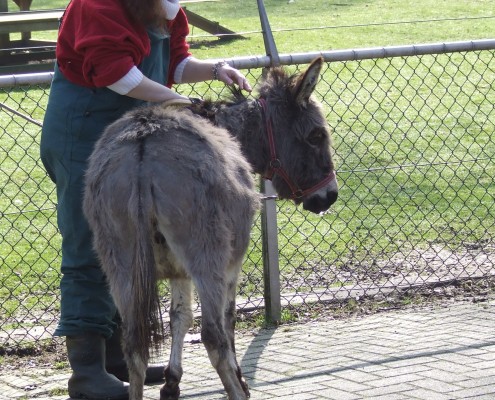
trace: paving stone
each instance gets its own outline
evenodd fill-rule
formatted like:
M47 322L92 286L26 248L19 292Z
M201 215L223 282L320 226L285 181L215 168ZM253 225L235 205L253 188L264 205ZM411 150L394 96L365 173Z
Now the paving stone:
M318 321L305 324L296 324L261 330L257 334L239 333L237 337L238 358L250 387L252 400L326 400L424 400L495 400L495 392L495 301L491 300L490 304L454 303L446 307L402 310L343 320ZM57 394L65 392L69 369L37 368L0 371L0 400L67 400L67 396ZM187 342L184 347L184 374L181 386L181 398L192 400L225 400L226 396L218 376L210 363L204 345ZM146 385L145 400L157 400L161 385ZM156 357L160 360L168 360L169 349L165 346Z
M344 400L356 400L360 399L360 396L356 394L347 391L334 388L327 388L327 389L319 391L318 394L320 399Z
M372 399L375 397L386 395L399 394L403 392L413 391L414 387L407 383L402 383L398 384L385 386L380 386L370 389L362 391L358 393L363 398L368 398Z
M352 393L355 393L361 391L370 389L371 387L368 383L368 385L360 383L358 383L354 381L339 379L340 380L335 380L330 382L327 384L329 387Z
M440 393L438 392L421 388L419 389L412 390L407 393L410 398L420 400L451 400L457 398L451 396L453 395Z
M404 375L417 374L421 372L428 371L430 370L427 362L417 363L419 364L400 366L395 366L392 368L387 368L383 370L374 372L376 375L382 377L390 377Z
M351 370L345 370L332 373L332 376L342 379L349 380L356 382L365 383L369 381L377 379L378 375L381 371L378 371L374 373L357 370Z
M451 393L456 396L457 398L462 399L473 397L477 398L481 396L492 396L492 399L495 399L495 388L493 384L488 385L476 385L471 388L458 391Z

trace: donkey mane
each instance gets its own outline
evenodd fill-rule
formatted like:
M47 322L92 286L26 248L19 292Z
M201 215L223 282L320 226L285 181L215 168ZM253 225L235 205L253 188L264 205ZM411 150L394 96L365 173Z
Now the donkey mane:
M229 95L223 99L215 100L210 99L212 98L206 98L199 102L189 107L192 112L197 115L203 117L207 119L211 122L215 124L215 116L221 108L235 106L248 101L247 97L236 87L232 86L233 87L228 87Z
M286 70L280 67L272 67L262 81L257 89L258 98L269 98L273 101L296 105L292 95L292 91L296 84L297 74L289 75ZM219 100L213 100L210 98L206 98L202 101L190 107L190 110L195 114L205 118L216 124L215 117L222 108L236 106L249 101L249 100L239 88L235 86L230 86L228 95L224 98Z
M286 70L280 67L275 67L270 69L265 78L258 87L258 92L261 98L265 98L269 97L274 100L292 101L293 100L290 94L295 85L297 75L295 74L290 75Z

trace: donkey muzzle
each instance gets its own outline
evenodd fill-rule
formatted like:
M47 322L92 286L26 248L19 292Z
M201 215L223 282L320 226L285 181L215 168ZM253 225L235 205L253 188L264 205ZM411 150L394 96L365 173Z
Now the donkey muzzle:
M328 210L331 205L335 203L338 197L338 186L337 181L338 180L334 179L326 186L311 194L307 196L303 199L303 208L308 211L315 213L320 213Z

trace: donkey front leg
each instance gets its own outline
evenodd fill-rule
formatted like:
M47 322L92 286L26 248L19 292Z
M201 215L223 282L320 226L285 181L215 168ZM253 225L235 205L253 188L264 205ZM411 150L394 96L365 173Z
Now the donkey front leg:
M202 341L206 348L210 360L217 372L222 382L230 400L246 400L249 396L245 389L241 384L238 375L238 366L228 333L225 324L225 314L227 299L227 286L223 279L209 279L206 281L201 281L195 280L196 288L200 299L202 312Z
M193 322L193 315L191 306L192 298L192 282L188 279L170 279L171 295L170 322L172 341L169 364L165 371L166 384L160 389L160 400L175 400L179 398L180 392L179 384L183 373L182 364L182 355L184 338Z

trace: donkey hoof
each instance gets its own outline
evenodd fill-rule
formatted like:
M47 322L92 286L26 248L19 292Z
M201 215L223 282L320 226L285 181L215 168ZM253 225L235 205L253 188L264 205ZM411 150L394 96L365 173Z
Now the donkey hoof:
M165 385L161 388L160 393L160 400L175 400L179 399L180 393L180 389L178 385L173 386L175 387L170 387L166 385Z
M238 367L236 372L237 376L238 379L242 389L247 398L250 398L250 393L248 385L242 374L241 369Z
M243 379L240 380L241 386L245 394L248 399L250 398L250 393L249 388L245 380Z

